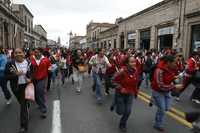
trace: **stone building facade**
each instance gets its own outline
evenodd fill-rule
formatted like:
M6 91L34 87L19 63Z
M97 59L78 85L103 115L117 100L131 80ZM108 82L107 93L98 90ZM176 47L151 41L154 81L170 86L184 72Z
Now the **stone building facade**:
M113 48L118 48L117 44L117 40L118 34L117 35L118 31L118 26L116 25L117 26L113 26L113 27L101 32L100 33L98 42L98 46L96 47L100 48L104 48L108 49Z
M118 38L118 42L119 48L126 48L130 47L130 41L136 49L147 49L155 48L161 50L165 48L173 48L183 52L184 56L188 56L196 47L200 46L200 0L164 0L159 3L142 11L135 14L131 16L126 18L119 22Z
M96 48L100 46L99 41L100 43L100 33L104 31L113 27L114 25L115 27L115 24L105 23L98 23L90 22L87 26L87 42L88 46L92 48Z
M72 49L80 49L81 47L80 43L81 41L84 37L85 36L78 36L74 35L76 36L71 36L69 42L69 48Z
M87 41L87 37L85 35L80 41L80 47L81 49L85 49L88 48Z
M47 38L47 34L46 30L41 26L43 25L35 25L33 30L34 38L34 47L38 48L39 47L46 48L47 46L48 41Z
M24 26L25 26L22 20L21 20L16 16L12 13L10 2L8 0L6 1L1 0L0 3L0 46L3 46L5 48L10 48L23 47L24 43L23 41L24 37Z
M29 48L33 48L34 46L34 42L33 27L33 20L34 16L33 15L29 10L24 4L13 4L12 7L12 9L15 14L16 15L23 21L25 25L24 34L24 47Z

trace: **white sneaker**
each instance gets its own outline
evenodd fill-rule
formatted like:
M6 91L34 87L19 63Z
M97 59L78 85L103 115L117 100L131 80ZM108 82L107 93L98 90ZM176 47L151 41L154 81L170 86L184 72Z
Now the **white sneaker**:
M178 102L181 100L179 99L181 98L177 97L174 99Z
M7 99L6 105L10 105L12 101L11 97L8 101Z
M192 102L195 102L196 104L200 104L200 101L196 99L192 99Z

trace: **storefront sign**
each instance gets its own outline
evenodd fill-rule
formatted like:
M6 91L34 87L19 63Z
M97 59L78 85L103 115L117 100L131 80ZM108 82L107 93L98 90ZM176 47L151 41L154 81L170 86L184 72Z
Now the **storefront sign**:
M174 27L164 27L166 28L162 28L158 30L158 36L164 35L173 34L175 33L175 31Z
M128 33L128 40L132 40L136 39L136 33Z

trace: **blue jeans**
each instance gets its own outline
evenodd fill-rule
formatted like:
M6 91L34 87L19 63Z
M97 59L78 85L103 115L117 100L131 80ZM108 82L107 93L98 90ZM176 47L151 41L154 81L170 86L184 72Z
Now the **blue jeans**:
M99 100L102 99L101 88L102 84L101 86L101 79L100 75L95 72L92 72L92 75L95 86L96 97L98 101Z
M165 112L169 110L170 104L170 92L160 92L154 91L153 90L152 95L154 102L158 109L157 110L155 118L155 122L154 126L157 127L162 127L162 125L164 120Z
M5 97L5 99L9 100L11 98L11 94L7 87L7 81L4 77L0 77L0 87L1 87Z
M131 113L132 109L133 99L133 95L129 94L130 95L124 94L116 93L116 97L117 101L116 100L117 111L118 109L122 112L117 112L119 113L123 116L121 117L119 127L122 128L126 128L127 124L127 121Z

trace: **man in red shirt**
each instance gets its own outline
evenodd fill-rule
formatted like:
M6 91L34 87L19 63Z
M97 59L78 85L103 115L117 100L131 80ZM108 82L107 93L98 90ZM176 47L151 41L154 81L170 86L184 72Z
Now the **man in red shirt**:
M36 102L39 106L39 108L42 114L41 115L42 118L46 118L47 110L45 95L46 93L46 87L48 75L48 72L50 69L51 64L48 58L42 55L43 51L42 49L36 49L35 52L35 54L31 60L31 64L33 69L32 77L33 75L33 81L35 88L35 92Z

